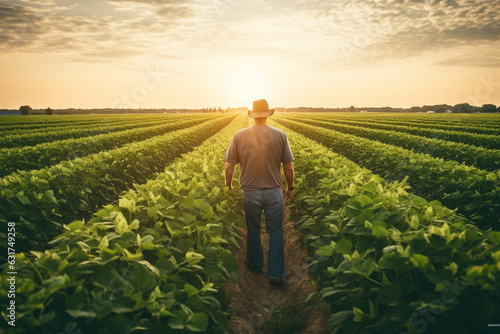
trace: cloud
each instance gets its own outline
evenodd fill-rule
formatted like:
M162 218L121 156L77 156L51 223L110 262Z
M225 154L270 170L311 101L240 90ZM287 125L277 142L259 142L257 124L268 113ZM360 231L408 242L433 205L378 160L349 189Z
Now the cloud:
M188 0L108 0L109 3L113 4L121 10L132 10L144 13L149 11L151 15L156 15L163 19L177 20L180 19L193 16L194 14L191 9L194 1Z
M0 5L0 20L2 23L0 26L0 45L4 51L14 48L25 47L33 44L35 41L38 35L42 34L48 30L43 24L43 19L35 12L22 6L10 5Z
M76 54L91 60L102 61L147 55L154 55L188 59L237 57L248 55L266 56L308 63L328 64L339 67L362 67L380 63L390 63L417 57L425 58L431 63L441 65L462 63L469 66L474 63L469 51L479 52L477 66L498 66L495 57L500 58L498 43L500 39L500 0L354 0L350 1L304 0L297 1L281 0L260 0L256 1L228 0L201 1L195 0L110 0L104 1L48 0L12 1L0 5L0 45L5 52L64 52ZM456 51L463 55L452 56Z
M414 0L384 0L374 1L358 0L351 2L351 6L346 6L346 11L340 11L332 6L316 11L317 18L323 22L322 26L317 27L318 33L330 45L333 56L330 60L338 60L339 56L347 63L358 65L368 65L380 62L389 62L427 55L445 50L452 52L459 46L473 46L482 45L485 50L491 49L491 43L500 40L500 0L491 1L449 0L445 1L431 0L420 1Z

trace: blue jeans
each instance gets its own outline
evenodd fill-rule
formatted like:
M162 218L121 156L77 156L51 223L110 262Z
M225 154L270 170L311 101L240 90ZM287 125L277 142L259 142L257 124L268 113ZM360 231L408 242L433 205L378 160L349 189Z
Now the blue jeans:
M270 189L264 189L253 191L244 191L244 200L245 216L247 228L247 266L253 270L261 270L264 264L261 237L261 221L262 211L264 211L267 231L269 235L268 269L267 273L269 278L276 278L285 279L284 246L282 226L283 220L283 196L281 187Z

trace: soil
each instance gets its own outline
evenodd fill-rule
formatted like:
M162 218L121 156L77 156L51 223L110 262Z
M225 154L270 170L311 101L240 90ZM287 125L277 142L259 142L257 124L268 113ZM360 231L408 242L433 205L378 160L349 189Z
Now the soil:
M289 211L285 204L285 218L283 224L285 247L285 264L287 281L285 285L277 287L268 283L267 272L268 234L262 232L262 240L264 252L264 274L257 274L252 272L245 266L246 250L246 229L241 228L240 232L244 242L241 249L233 249L232 252L238 261L239 265L238 271L241 279L240 283L228 283L225 287L226 292L231 296L230 311L234 314L229 321L229 326L235 334L253 334L270 333L269 325L271 321L270 309L277 306L295 305L307 299L310 294L317 290L311 283L306 264L307 252L300 245L301 232L295 229L292 222L288 219ZM309 311L304 311L299 314L294 314L295 318L300 318L304 325L301 330L293 333L316 334L329 333L326 329L326 323L329 311L326 306L322 305Z

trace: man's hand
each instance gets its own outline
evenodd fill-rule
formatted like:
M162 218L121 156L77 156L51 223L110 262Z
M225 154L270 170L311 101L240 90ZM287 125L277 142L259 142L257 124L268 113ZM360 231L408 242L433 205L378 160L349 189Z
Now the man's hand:
M286 197L285 201L287 202L291 202L293 200L294 196L293 191L289 189L287 189Z

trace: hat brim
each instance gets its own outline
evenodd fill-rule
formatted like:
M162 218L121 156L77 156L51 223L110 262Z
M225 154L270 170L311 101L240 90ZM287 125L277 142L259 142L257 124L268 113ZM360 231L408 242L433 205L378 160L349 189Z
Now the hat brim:
M270 109L269 111L261 112L263 111L255 112L248 110L248 117L255 118L263 118L271 116L274 114L275 109Z

